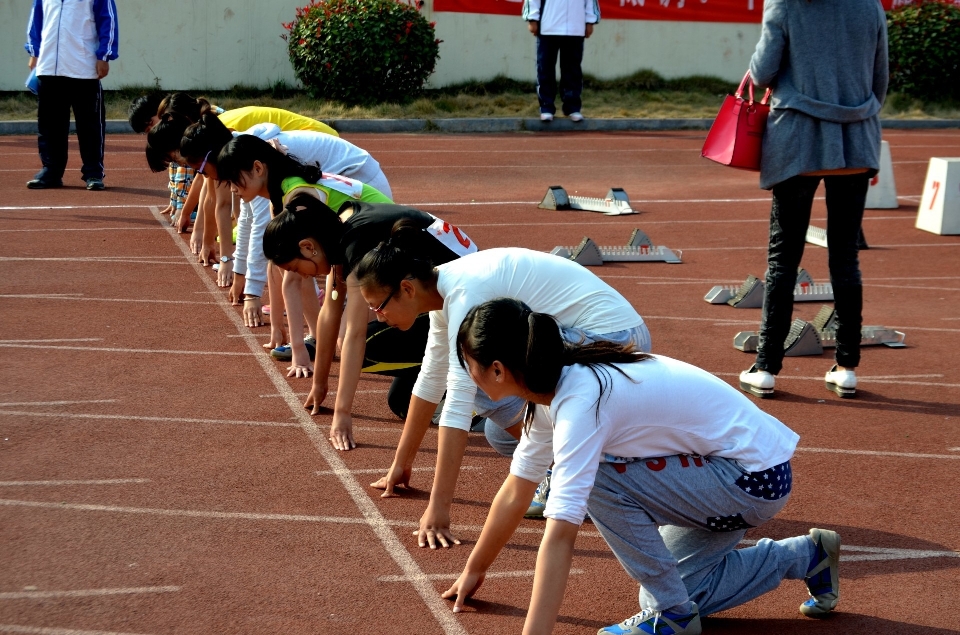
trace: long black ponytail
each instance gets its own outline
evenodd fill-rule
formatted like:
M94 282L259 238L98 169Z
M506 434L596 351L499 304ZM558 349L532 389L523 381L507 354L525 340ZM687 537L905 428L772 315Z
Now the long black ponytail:
M474 307L468 312L459 328L457 336L457 356L462 367L466 368L465 357L469 356L483 368L487 368L495 361L500 361L531 393L550 394L555 390L564 366L579 364L588 366L597 378L599 393L596 404L598 422L600 402L610 383L609 368L626 375L613 364L633 363L649 359L650 355L636 351L632 345L626 345L600 340L588 343L570 343L563 338L559 324L553 316L532 311L524 302L511 298L498 298ZM524 418L526 431L533 422L534 403L528 402Z

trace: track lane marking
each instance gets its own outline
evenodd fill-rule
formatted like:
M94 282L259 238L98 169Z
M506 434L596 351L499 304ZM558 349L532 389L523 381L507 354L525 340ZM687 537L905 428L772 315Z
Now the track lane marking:
M385 550L405 575L412 579L412 585L445 634L450 635L469 635L433 587L425 581L418 581L418 577L425 574L387 522L366 491L353 477L342 473L348 469L344 461L330 444L325 434L305 410L284 376L278 371L272 359L256 338L249 334L236 310L224 298L217 296L217 303L229 321L233 323L239 334L248 334L244 340L267 377L284 397L289 409L297 419L301 428L316 449L333 471L338 472L338 478L348 494L363 515L361 522L369 527L380 541ZM194 259L187 246L178 234L168 225L166 230L187 261ZM212 293L217 291L215 284L200 265L194 261L192 265L196 274ZM158 223L164 224L158 208L154 206L149 208Z
M158 586L152 587L110 588L57 591L36 591L0 592L0 600L38 599L92 597L101 596L178 592L183 588L179 586Z
M489 571L485 573L485 579L529 578L534 576L536 570L516 570L514 571ZM448 574L443 573L425 574L422 579L428 581L444 581L449 580L454 581L459 578L460 572ZM381 576L377 578L377 582L385 582L389 583L402 582L410 582L411 580L404 576L394 576ZM568 571L570 575L581 575L586 572L582 569L572 568Z
M38 412L28 411L13 411L0 408L0 416L42 417L47 418L105 420L142 421L165 423L191 423L225 425L273 427L300 427L298 423L292 421L288 422L281 422L190 418L139 416L111 414L61 413Z
M240 356L249 357L249 353L243 352L217 351L201 351L150 349L141 349L110 347L91 347L24 344L12 344L0 343L0 348L23 348L51 350L67 350L93 352L159 354L180 355L199 355L214 358L221 356Z
M88 480L48 480L26 481L0 481L0 487L42 486L60 486L83 485L103 485L126 484L138 484L151 482L150 479L142 478L128 478L124 479L110 479Z
M48 627L38 627L22 625L8 624L0 624L0 633L13 633L31 635L143 635L141 634L128 633L109 631L93 631L68 628Z

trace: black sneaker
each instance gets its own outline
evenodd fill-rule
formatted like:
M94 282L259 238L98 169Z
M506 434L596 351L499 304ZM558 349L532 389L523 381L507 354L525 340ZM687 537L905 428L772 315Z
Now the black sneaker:
M102 179L92 178L86 180L86 189L92 191L101 191L105 189L104 183Z
M63 186L62 180L52 181L39 178L35 178L26 183L26 187L29 189L48 189L59 188Z

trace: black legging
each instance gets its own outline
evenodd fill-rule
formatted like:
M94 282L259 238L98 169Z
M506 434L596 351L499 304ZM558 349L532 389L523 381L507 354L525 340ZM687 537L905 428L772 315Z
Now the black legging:
M410 329L402 331L385 323L374 321L368 323L365 356L362 371L395 377L388 392L388 404L392 412L402 419L406 417L413 388L419 372L427 343L429 328L429 313L419 315Z
M862 316L862 286L857 247L870 175L865 173L839 176L796 176L774 186L770 223L770 236L762 318L756 362L757 368L776 374L781 370L784 353L783 345L790 328L797 271L803 254L814 196L820 182L824 180L826 193L828 261L835 302L837 329L837 345L835 358L838 365L851 368L859 366Z

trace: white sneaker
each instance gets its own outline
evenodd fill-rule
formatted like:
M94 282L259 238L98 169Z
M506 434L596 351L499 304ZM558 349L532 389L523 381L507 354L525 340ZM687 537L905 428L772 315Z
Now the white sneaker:
M825 375L825 384L827 389L832 391L842 398L849 398L855 396L857 383L855 372L851 370L838 370L838 366L834 365Z
M775 377L770 373L764 370L758 369L754 366L747 370L740 373L740 388L744 391L757 397L762 399L772 397L774 393Z
M571 121L575 122L579 122L583 121L584 117L583 116L580 112L574 112L570 114L569 113L568 117Z
M534 497L524 517L527 518L542 518L545 509L545 505L549 495L552 470L548 469L546 477L541 482L538 486L535 492Z
M550 113L545 112L541 112L540 115L540 120L543 122L550 122L554 119L554 115Z

